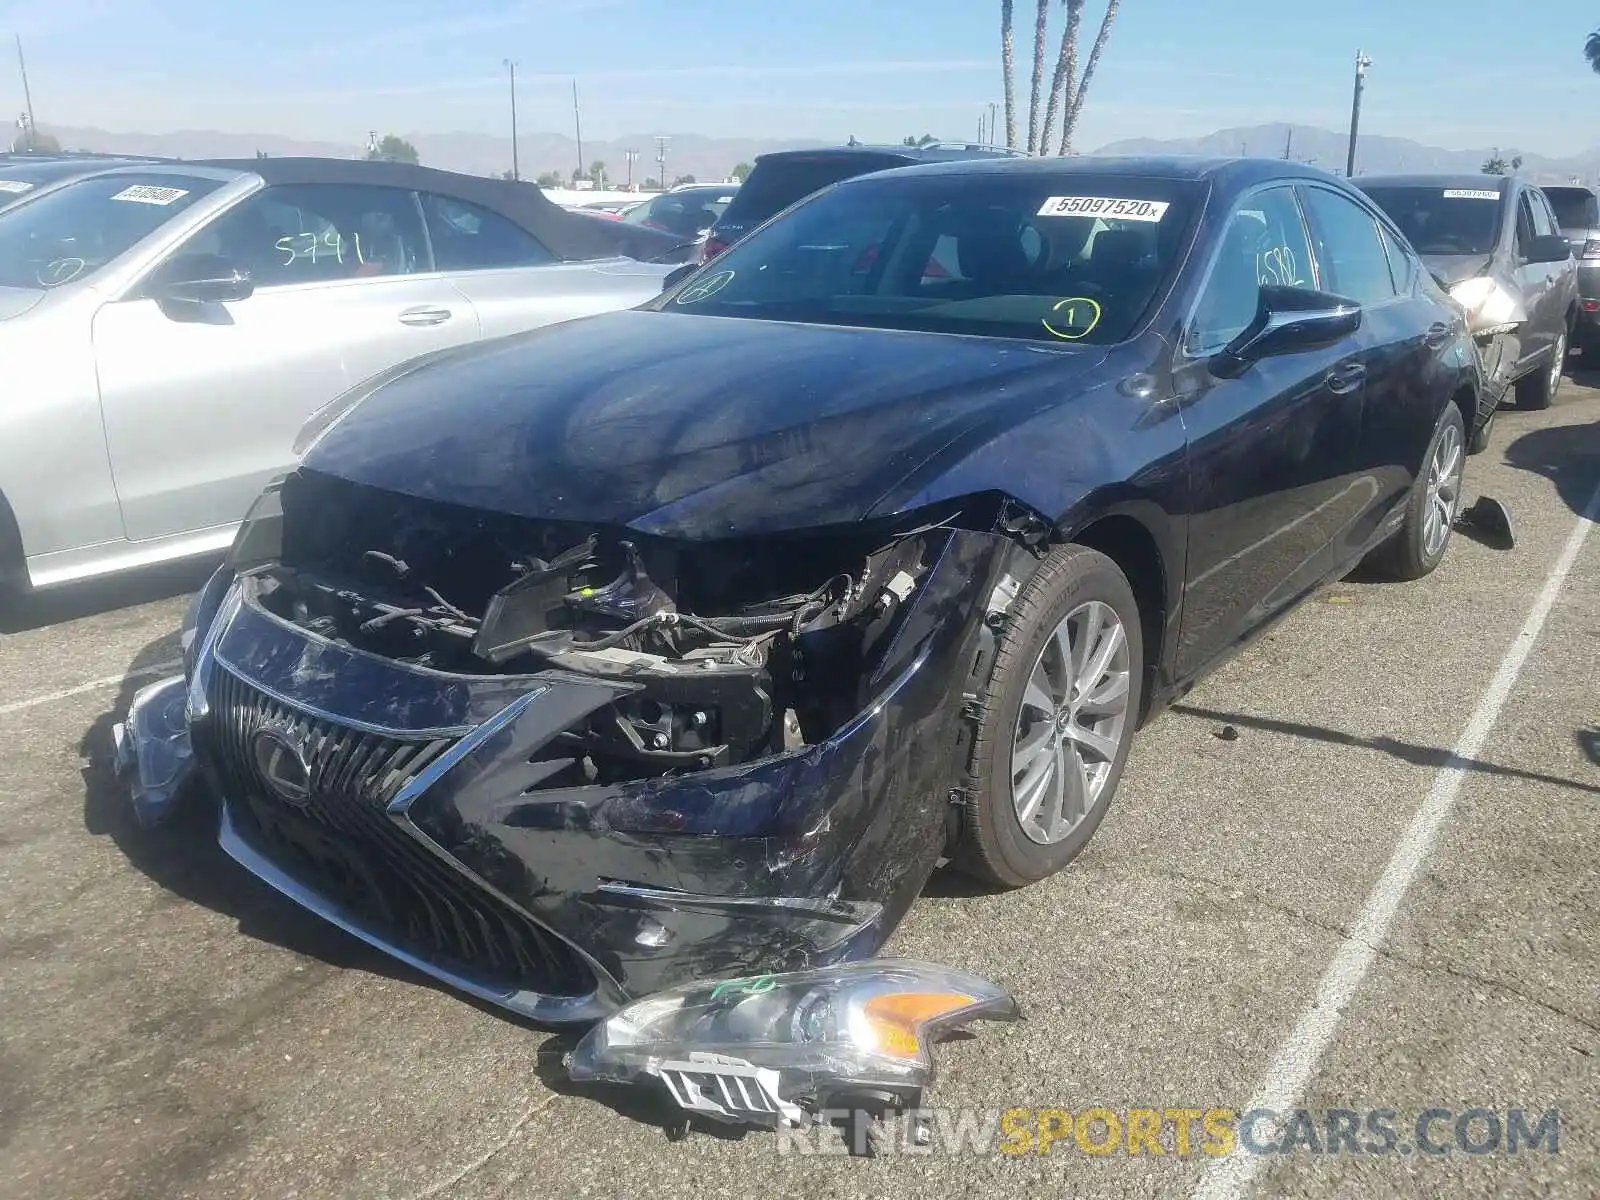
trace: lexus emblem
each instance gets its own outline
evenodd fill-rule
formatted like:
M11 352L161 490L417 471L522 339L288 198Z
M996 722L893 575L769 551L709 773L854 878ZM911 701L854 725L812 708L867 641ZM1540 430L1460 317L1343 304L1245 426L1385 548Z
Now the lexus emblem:
M303 807L309 802L311 771L304 742L292 730L269 726L257 731L251 741L256 767L267 788L280 800L295 807Z

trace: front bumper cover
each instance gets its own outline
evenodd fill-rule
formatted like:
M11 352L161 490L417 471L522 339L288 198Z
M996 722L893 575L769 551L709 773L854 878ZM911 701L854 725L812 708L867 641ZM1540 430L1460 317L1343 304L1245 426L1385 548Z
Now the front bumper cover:
M331 642L283 621L253 601L250 578L234 583L202 637L189 676L145 690L167 700L180 688L194 757L220 799L220 841L231 857L292 900L439 980L536 1020L591 1021L631 999L694 979L825 965L874 954L920 890L945 848L951 784L969 748L962 701L990 634L982 619L1003 575L1026 574L1025 552L1003 536L954 530L870 680L875 703L825 741L759 761L671 778L553 790L531 788L529 753L613 696L605 681L555 671L523 676L458 676L412 667ZM310 813L322 845L375 834L383 853L352 841L338 853L344 866L386 872L380 890L407 872L411 891L436 890L424 919L349 900L312 855L286 855L275 828L305 827ZM546 936L571 969L558 990L458 951L481 944L471 932L428 935L435 907L463 920L514 926L521 938ZM277 796L251 751L267 728L299 739L310 797L300 812ZM415 752L422 769L390 771L380 786L339 788L357 773L348 747L362 741L433 747ZM147 719L141 706L118 733L122 761L137 773L162 754L155 737L172 731ZM171 807L146 785L142 811L154 822Z

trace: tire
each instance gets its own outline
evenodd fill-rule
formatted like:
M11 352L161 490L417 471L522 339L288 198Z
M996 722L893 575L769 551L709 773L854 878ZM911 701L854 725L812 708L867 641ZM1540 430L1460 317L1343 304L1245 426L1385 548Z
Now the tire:
M1401 582L1425 578L1439 565L1448 549L1454 520L1459 510L1465 454L1463 421L1459 409L1450 403L1442 415L1422 461L1407 502L1404 521L1400 529L1367 557L1367 565L1378 574Z
M1519 409L1527 411L1538 411L1550 408L1560 388L1566 363L1567 333L1564 328L1558 336L1551 363L1546 367L1519 380L1515 383L1516 404Z
M1118 785L1141 709L1144 660L1140 614L1128 580L1109 557L1086 547L1066 544L1051 553L1014 603L998 641L991 677L981 697L979 726L973 744L961 832L952 860L960 870L990 884L1013 888L1036 882L1062 869L1080 853L1102 821ZM1078 655L1078 688L1071 687L1063 656L1063 643ZM1028 825L1014 798L1019 786L1036 807ZM1101 655L1107 656L1106 669L1081 687ZM1085 663L1078 648L1087 640L1093 653Z

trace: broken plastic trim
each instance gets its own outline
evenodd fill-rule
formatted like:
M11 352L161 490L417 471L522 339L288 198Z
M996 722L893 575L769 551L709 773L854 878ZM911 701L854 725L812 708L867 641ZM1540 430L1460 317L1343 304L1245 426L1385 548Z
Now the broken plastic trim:
M627 1006L590 1031L564 1061L573 1080L633 1083L656 1080L682 1109L720 1122L764 1126L806 1123L822 1111L842 1108L875 1111L919 1106L936 1073L931 1047L938 1038L980 1019L1017 1020L1021 1015L1014 997L989 982L955 969L909 959L873 959L834 967L697 984L652 995Z

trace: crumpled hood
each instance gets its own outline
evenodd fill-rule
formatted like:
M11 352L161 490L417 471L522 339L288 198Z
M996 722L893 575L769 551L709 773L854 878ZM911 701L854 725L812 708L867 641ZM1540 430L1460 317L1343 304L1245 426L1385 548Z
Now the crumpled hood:
M42 289L22 288L0 286L0 320L16 317L28 312L38 304L45 294Z
M1428 270L1445 281L1447 285L1452 285L1482 273L1490 259L1488 253L1480 254L1425 254L1421 256Z
M310 469L386 490L531 518L627 525L643 533L697 539L777 532L860 520L905 476L965 436L979 443L1071 395L1072 382L1106 357L1100 348L1059 349L1016 341L626 310L477 346L432 362L377 389L314 445L304 463Z

